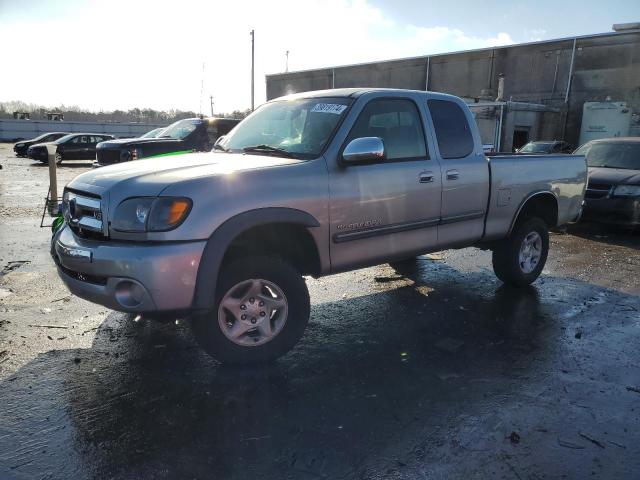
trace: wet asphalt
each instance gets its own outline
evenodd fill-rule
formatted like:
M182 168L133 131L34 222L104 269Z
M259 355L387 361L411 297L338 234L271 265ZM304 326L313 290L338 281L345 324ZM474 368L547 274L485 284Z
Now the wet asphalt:
M39 209L47 189L46 169L11 155L7 145L0 145L0 351L0 479L73 478L357 479L472 478L639 478L640 462L640 234L583 224L552 236L550 259L541 278L528 289L507 289L494 278L488 252L467 249L420 257L416 267L399 272L386 265L308 281L312 302L311 320L304 338L292 352L270 366L222 367L198 350L185 319L162 322L115 313L67 294L47 254L48 231L39 227ZM78 162L60 168L62 184L89 166Z

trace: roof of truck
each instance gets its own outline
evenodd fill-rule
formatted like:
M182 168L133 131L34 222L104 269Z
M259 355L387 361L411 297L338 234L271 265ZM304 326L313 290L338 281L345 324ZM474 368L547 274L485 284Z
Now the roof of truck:
M295 93L273 99L271 101L284 99L289 100L301 98L339 97L347 97L356 98L366 93L379 92L397 93L399 92L410 93L429 94L438 97L451 97L451 95L441 93L422 90L399 89L387 88L360 87L358 88L345 88L318 90Z

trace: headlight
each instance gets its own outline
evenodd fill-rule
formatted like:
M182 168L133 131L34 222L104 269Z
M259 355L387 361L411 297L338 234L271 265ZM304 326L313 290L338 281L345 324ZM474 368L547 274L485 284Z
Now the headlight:
M180 225L188 215L191 209L192 203L189 198L161 197L154 198L142 197L126 199L117 206L112 223L113 228L118 231L127 232L144 232L148 231L155 232L172 230Z
M616 196L629 197L640 196L640 186L632 185L619 185L614 188L613 195Z

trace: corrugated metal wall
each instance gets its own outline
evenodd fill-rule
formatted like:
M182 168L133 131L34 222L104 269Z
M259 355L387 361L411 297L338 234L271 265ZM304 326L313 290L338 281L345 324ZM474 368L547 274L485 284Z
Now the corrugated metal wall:
M574 40L573 38L413 58L271 75L267 76L267 98L271 99L287 94L320 89L350 87L381 87L425 90L428 82L428 89L469 98L495 99L497 95L498 77L500 73L505 75L505 100L542 103L561 109L562 115L553 115L556 123L550 130L565 132L564 138L575 145L578 140L582 114L582 106L585 101L604 101L608 96L613 101L625 101L636 114L635 121L640 113L640 32L593 35L577 38L570 94L565 104Z

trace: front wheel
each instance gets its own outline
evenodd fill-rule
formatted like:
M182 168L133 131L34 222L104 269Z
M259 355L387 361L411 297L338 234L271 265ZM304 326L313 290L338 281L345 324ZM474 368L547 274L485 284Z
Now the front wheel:
M215 309L211 312L195 314L192 318L192 326L197 341L214 358L225 364L245 364L271 361L283 355L293 348L304 332L310 315L310 300L305 281L296 269L283 260L269 257L251 257L231 262L222 269L219 278Z
M549 247L549 233L547 225L542 219L535 217L518 223L509 237L501 242L493 251L492 261L495 274L500 280L506 284L518 287L523 287L532 283L536 280L542 271L547 259Z

